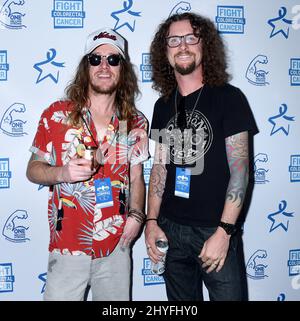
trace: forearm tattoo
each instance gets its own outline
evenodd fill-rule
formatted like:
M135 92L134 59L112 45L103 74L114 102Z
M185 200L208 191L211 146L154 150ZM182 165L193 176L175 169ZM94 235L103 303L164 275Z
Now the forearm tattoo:
M226 148L227 158L231 176L227 190L226 196L226 200L230 201L233 203L237 203L237 207L242 206L244 199L247 186L248 182L249 168L248 143L248 132L243 132L226 138Z
M167 171L165 167L165 165L159 164L154 164L151 171L149 189L149 193L150 197L152 197L156 196L160 198L162 198L165 186Z

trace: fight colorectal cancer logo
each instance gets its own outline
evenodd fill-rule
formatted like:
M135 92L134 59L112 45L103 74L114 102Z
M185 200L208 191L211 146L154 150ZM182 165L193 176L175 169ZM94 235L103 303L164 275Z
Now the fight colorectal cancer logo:
M15 278L13 274L12 267L12 263L0 263L0 293L5 292L13 292L13 283L15 282Z
M151 82L152 80L152 66L150 63L150 54L148 53L143 53L142 56L142 63L140 66L140 70L142 74L142 82Z
M235 34L243 34L244 32L245 19L244 16L244 7L242 6L217 6L217 14L216 18L217 28L220 33Z
M7 81L7 76L9 68L9 64L7 62L7 51L5 50L0 50L0 81Z
M83 10L83 0L54 0L54 8L52 11L52 16L54 20L54 28L83 28L83 22L85 17L85 13Z
M291 155L290 162L289 170L290 174L290 181L293 182L300 182L300 155Z
M300 86L300 58L291 58L290 61L290 67L289 71L290 79L290 85L293 86Z
M155 285L159 284L163 284L165 283L163 277L152 272L151 267L151 260L148 258L144 258L143 265L142 274L144 278L144 286Z
M294 276L300 274L300 249L293 249L289 251L289 258L287 263L289 270L289 276Z
M10 188L10 180L12 175L10 170L9 163L9 158L0 158L0 189L3 188Z

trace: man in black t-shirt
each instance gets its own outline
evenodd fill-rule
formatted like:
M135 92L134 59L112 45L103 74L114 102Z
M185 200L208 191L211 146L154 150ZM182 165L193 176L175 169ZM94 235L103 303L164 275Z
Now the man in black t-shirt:
M163 254L157 250L155 243L158 239L167 239L169 244L164 275L168 300L203 300L202 281L207 288L211 300L242 300L242 262L237 250L240 238L239 227L239 217L244 200L248 182L249 170L248 141L258 131L247 100L241 91L228 83L229 79L223 42L213 23L208 19L193 13L174 14L160 25L155 35L150 48L153 77L153 87L162 95L155 104L150 136L156 143L153 168L151 172L148 199L148 214L146 222L145 237L148 255L155 264L162 258Z

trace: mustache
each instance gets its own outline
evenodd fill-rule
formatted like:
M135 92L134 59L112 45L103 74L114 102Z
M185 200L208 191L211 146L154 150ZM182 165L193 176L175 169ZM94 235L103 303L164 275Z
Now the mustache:
M177 57L184 54L186 55L195 56L194 53L191 52L187 50L183 51L181 51L177 53L176 53L175 57Z

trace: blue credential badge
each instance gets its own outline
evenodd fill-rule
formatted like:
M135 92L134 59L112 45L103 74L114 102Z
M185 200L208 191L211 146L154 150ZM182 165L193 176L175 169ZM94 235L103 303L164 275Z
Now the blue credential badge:
M103 179L99 179L94 181L96 197L96 207L99 208L104 208L108 207L113 206L113 202L112 189L111 182L110 178L105 178Z
M175 196L183 197L188 199L189 198L190 188L191 174L191 170L188 168L181 168L177 167L176 170L175 189Z

